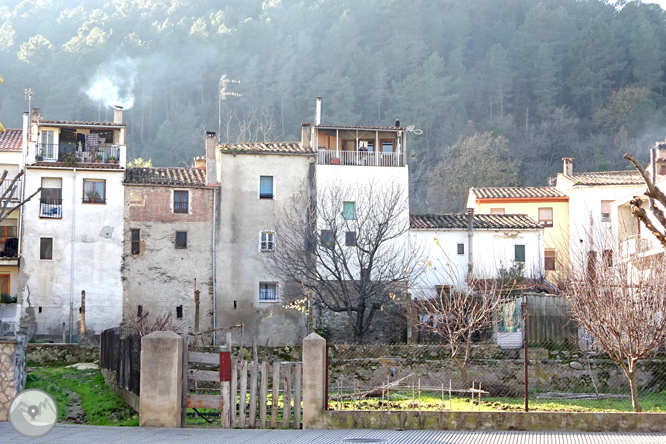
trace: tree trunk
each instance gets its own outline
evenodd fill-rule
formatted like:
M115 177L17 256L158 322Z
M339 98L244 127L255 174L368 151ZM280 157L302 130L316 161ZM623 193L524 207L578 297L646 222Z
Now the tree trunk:
M633 412L641 412L642 410L639 404L638 397L638 389L636 379L636 374L637 370L636 367L636 363L629 362L627 367L623 369L629 381L632 402Z

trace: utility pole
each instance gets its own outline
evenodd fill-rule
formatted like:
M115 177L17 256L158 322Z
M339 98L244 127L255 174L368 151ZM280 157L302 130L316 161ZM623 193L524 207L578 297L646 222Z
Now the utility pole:
M221 104L228 96L239 97L243 95L239 93L231 92L227 91L227 85L230 83L240 83L240 80L235 80L227 79L226 73L220 77L219 83L219 87L218 94L219 92L218 103L218 143L220 143L221 133Z

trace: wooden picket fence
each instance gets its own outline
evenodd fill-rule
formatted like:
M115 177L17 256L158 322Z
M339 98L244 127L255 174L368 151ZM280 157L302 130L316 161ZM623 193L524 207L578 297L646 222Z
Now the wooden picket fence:
M185 427L187 409L213 409L220 410L221 428L301 428L302 372L302 363L277 363L259 362L255 351L253 360L239 360L231 357L230 376L220 371L220 355L224 353L206 353L189 351L185 336L183 351L183 407L182 426ZM198 394L198 383L206 385L207 394ZM281 397L282 404L273 402ZM191 393L193 385L195 393Z

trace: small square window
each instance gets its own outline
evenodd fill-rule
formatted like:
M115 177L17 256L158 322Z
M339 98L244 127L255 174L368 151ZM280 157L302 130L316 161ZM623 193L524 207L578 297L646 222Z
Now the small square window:
M261 232L260 237L260 250L263 252L271 252L275 250L275 232Z
M345 245L348 246L355 246L357 245L356 232L354 231L348 231L346 232L345 241Z
M333 234L331 230L321 230L320 239L321 245L326 248L333 249L334 247L334 243Z
M612 200L602 200L601 203L601 220L605 222L609 222L610 220L611 206Z
M457 245L457 254L460 255L464 255L465 251L464 246L464 244L460 243L458 244Z
M183 191L175 190L174 193L174 213L182 213L187 214L189 210L188 208L189 198L189 191Z
M343 218L347 220L354 220L355 218L355 202L347 201L349 202L343 202Z
M547 208L539 208L538 213L539 223L544 227L553 227L553 210L552 206Z
M105 180L93 180L83 179L83 203L93 203L102 204L106 203L105 198L106 198L105 187Z
M544 262L545 270L550 271L552 271L556 270L556 254L555 250L545 250L544 253Z
M261 282L260 284L259 301L274 302L278 301L277 292L277 283Z
M273 176L260 176L260 191L259 195L260 199L274 199L274 189Z
M514 261L517 262L525 262L525 245L515 245L514 256Z
M53 238L40 238L40 260L52 260L53 258L52 254L53 250Z
M182 319L183 317L183 307L184 306L180 305L176 307L176 315L177 319Z
M140 229L132 229L130 230L131 234L131 254L134 255L139 255L140 253Z
M505 214L505 209L503 208L491 208L490 213L491 214Z
M613 265L613 251L611 250L603 250L602 254L603 262L606 267L612 267Z
M446 295L449 296L451 295L452 287L451 285L435 285L435 290L438 296Z
M176 234L175 243L175 247L180 249L184 249L187 248L187 232L183 231L177 231Z

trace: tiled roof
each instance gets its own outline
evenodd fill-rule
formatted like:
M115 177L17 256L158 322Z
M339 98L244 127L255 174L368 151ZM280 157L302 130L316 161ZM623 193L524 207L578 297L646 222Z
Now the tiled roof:
M553 187L485 187L483 188L473 188L473 191L477 199L515 198L542 198L567 197L565 194Z
M398 127L392 126L388 127L374 126L367 126L345 125L337 125L321 124L317 126L317 129L352 129L356 130L357 129L370 130L377 131L375 130L388 131L404 131L407 129L404 127Z
M591 172L574 173L571 175L564 175L564 177L571 181L576 185L644 185L644 182L638 171L634 170L630 170L626 171Z
M3 132L0 132L0 150L19 151L21 150L22 134L22 130L18 129L7 129Z
M304 148L299 142L270 142L266 143L259 142L255 143L240 143L220 145L221 152L237 152L260 153L282 153L305 154L312 154L315 152L309 147Z
M40 119L39 122L40 125L64 125L87 126L108 126L113 127L126 126L125 123L118 124L111 122L92 122L74 121L52 120L46 120Z
M206 187L206 176L204 170L195 168L130 168L126 170L124 184L154 185L186 187Z
M474 228L483 229L535 229L542 228L540 224L525 215L509 214L474 214L473 224ZM410 215L410 227L416 229L467 229L468 223L468 218L467 214L448 214L444 215Z

